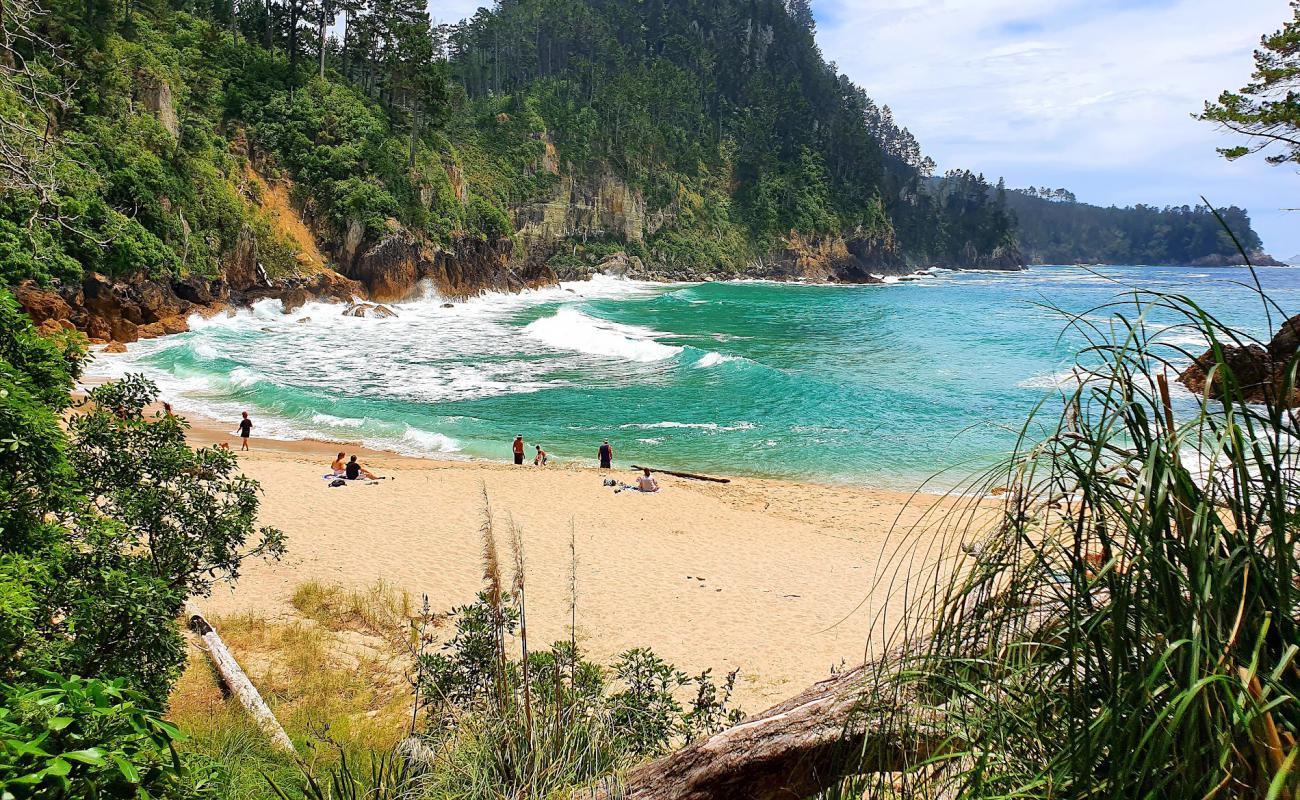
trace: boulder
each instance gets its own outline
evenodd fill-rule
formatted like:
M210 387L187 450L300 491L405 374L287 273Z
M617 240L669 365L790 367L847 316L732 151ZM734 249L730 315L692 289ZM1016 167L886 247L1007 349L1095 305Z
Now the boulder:
M128 349L125 344L117 341L109 341L102 352L107 353L126 353Z
M11 290L20 307L35 323L40 324L49 321L67 320L73 316L73 309L58 293L41 288L32 282L23 282Z
M191 275L173 282L171 287L174 294L179 298L195 305L208 305L216 299L213 295L209 281L199 275Z
M1266 349L1257 343L1243 346L1223 346L1224 364L1241 388L1243 396L1247 402L1264 402L1272 382L1272 362ZM1203 395L1207 393L1207 380L1216 363L1213 350L1208 350L1179 376L1178 380L1192 392ZM1221 371L1215 373L1211 380L1208 392L1209 396L1222 399L1226 393L1224 389L1224 376Z
M187 332L189 328L187 317L176 315L160 321L139 326L136 332L140 339L151 339L163 336Z
M347 272L348 276L363 284L370 299L381 302L402 300L412 295L420 278L421 252L412 236L407 232L399 230L388 234L379 242L356 258Z
M333 300L341 302L351 302L353 298L362 296L366 289L357 281L346 277L332 270L324 269L312 275L306 285L306 289L316 298L324 300Z
M298 319L296 322L298 324L306 324L311 322L312 318L309 316Z
M299 286L291 286L279 291L278 296L282 304L282 311L286 314L292 313L300 309L314 298L306 289Z
M64 329L60 322L52 319L46 319L37 326L37 332L42 336L48 337L62 334Z
M638 275L644 273L645 268L641 258L634 256L630 256L624 252L618 252L608 256L600 262L597 268L597 272L614 277L626 277Z
M235 315L235 309L226 303L220 302L215 302L208 306L198 308L195 313L204 319L210 319L219 316L223 316L230 317Z
M381 304L359 303L353 303L343 310L342 315L361 318L375 318L379 319L392 318L396 318L398 315L393 309Z
M1283 366L1295 357L1300 348L1300 314L1285 321L1280 327L1277 333L1267 346L1269 358Z
M130 284L130 293L146 319L157 321L184 314L192 304L177 296L172 289L170 282L144 280Z

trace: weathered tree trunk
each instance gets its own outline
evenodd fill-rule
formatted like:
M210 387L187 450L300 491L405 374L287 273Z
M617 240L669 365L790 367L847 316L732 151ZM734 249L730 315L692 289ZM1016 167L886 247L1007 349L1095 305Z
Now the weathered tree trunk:
M673 476L694 480L711 482L725 484L730 483L732 479L724 478L720 478L699 474L660 469L649 468L653 472L657 472ZM648 469L634 464L632 468L638 470Z
M797 800L819 792L849 774L896 771L930 756L938 745L926 732L893 726L886 731L856 713L864 677L863 667L817 684L801 694L739 724L663 758L632 770L621 785L581 790L573 799L620 800Z
M193 614L188 627L203 639L209 656L222 681L230 692L235 695L259 727L268 737L276 748L295 755L294 745L276 718L238 664L213 627L201 615Z

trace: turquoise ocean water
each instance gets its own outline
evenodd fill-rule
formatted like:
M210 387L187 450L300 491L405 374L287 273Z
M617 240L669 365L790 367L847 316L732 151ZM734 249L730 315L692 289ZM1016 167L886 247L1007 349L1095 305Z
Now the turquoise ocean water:
M1007 451L1024 416L1067 377L1082 340L1051 305L1102 324L1108 312L1092 310L1136 290L1186 293L1227 323L1263 337L1268 326L1245 269L1039 267L1023 273L936 272L917 281L868 286L816 286L762 283L650 284L604 279L511 296L491 295L446 308L436 296L400 305L398 320L341 318L339 307L315 304L286 316L273 300L229 319L195 320L192 332L134 345L126 356L102 356L89 372L108 377L139 371L154 379L176 408L231 422L248 409L261 436L355 441L414 455L506 459L516 433L562 460L592 460L603 437L612 440L619 462L729 474L753 474L911 489L947 468L936 484L946 487ZM1300 270L1266 269L1257 273L1274 301L1288 314L1300 309ZM1204 343L1182 331L1170 331L1167 342L1199 353Z

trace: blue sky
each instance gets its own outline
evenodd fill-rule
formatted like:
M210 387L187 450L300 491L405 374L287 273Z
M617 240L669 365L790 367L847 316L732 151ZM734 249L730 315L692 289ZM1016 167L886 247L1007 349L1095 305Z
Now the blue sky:
M937 161L940 169L965 168L1006 179L1009 186L1069 187L1083 201L1101 204L1191 205L1203 194L1215 204L1248 207L1268 250L1280 259L1300 254L1300 213L1282 209L1300 207L1300 176L1294 166L1270 167L1259 156L1228 163L1214 149L1237 141L1192 117L1206 100L1247 83L1260 34L1278 29L1291 13L1285 0L812 0L822 52L917 136L924 151ZM473 13L480 2L431 0L431 11L438 20L456 20Z

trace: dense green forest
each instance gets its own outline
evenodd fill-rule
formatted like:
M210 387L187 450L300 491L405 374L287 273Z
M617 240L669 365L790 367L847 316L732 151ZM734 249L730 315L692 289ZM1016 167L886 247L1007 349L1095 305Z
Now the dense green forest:
M426 247L449 248L467 240L513 239L519 259L592 258L623 248L660 267L734 273L762 256L828 240L842 242L861 263L973 263L1014 242L1010 218L982 177L969 175L936 192L926 180L933 167L909 132L820 56L805 3L749 2L507 0L459 25L433 26L423 5L410 0L324 1L137 0L125 2L50 0L47 8L7 0L0 119L8 136L0 154L0 257L5 279L74 277L87 269L117 276L218 273L244 230L256 234L261 260L272 275L293 271L300 246L264 210L267 183L291 187L290 197L328 259L337 264L398 231ZM541 233L528 230L528 220L558 208L558 223ZM585 194L597 218L580 223Z
M1246 253L1257 254L1263 246L1245 210L1235 206L1218 209L1218 216L1206 206L1157 207L1141 205L1130 207L1101 207L1079 202L1072 193L1064 189L1030 189L1007 192L1007 205L1016 216L1018 237L1023 254L1030 263L1049 264L1090 263L1221 266L1239 259L1238 241ZM1223 229L1226 223L1232 235Z

